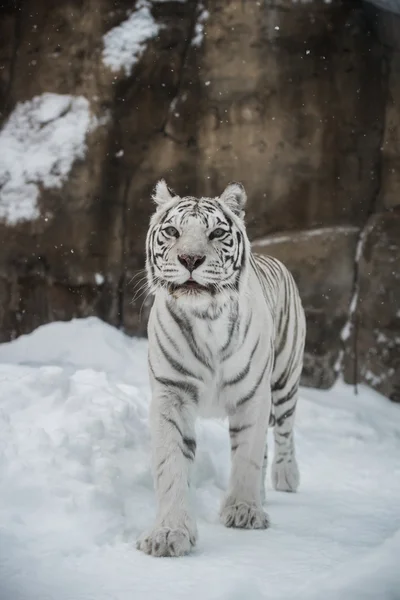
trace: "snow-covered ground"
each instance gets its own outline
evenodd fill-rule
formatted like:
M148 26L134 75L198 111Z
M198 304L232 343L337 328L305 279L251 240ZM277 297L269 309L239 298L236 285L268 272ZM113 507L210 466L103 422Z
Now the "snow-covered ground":
M227 481L229 466L229 443L225 424L212 421L198 423L199 445L195 474L196 500L200 539L193 555L179 559L155 559L136 551L135 539L151 522L155 511L149 460L149 438L147 421L149 394L146 367L146 340L131 339L94 318L44 326L28 336L0 346L0 600L134 600L222 599L227 600L291 599L312 600L398 600L400 596L400 409L364 386L356 397L352 389L340 383L330 392L303 389L297 417L297 442L302 481L299 493L292 495L269 490L268 500L271 528L265 531L241 531L224 529L218 522L219 501Z

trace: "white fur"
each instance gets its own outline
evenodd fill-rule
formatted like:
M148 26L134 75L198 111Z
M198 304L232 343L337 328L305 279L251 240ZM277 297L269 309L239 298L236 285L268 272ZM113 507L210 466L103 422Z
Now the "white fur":
M241 218L243 218L244 214L243 209L247 200L247 196L243 186L240 183L234 182L229 184L220 197L221 201L225 203L231 210Z
M158 208L162 208L162 206L172 200L173 196L168 188L167 184L166 184L165 180L161 179L156 185L154 192L152 197L154 201L158 206Z
M276 445L272 481L277 489L294 491L298 484L298 471L294 453L293 424L297 386L301 371L305 329L303 312L294 282L279 261L252 258L242 218L246 195L241 184L231 184L219 198L206 201L215 203L217 211L205 224L196 213L197 205L183 217L175 208L187 200L171 196L164 181L156 187L155 198L165 208L152 217L147 244L154 243L154 231L159 231L168 210L168 224L173 223L180 233L179 238L168 240L161 233L159 250L164 259L155 267L148 264L149 284L155 292L155 300L148 324L150 377L152 393L151 422L154 473L158 510L154 527L139 539L137 548L156 556L177 556L188 553L197 540L197 532L189 497L190 471L195 452L195 420L198 415L224 417L228 415L232 449L232 470L228 489L221 508L221 521L227 526L246 528L266 528L269 520L262 507L266 461L266 435L273 401L276 423L275 432ZM167 283L183 284L190 275L177 257L189 253L206 257L204 263L191 274L202 286L216 279L237 282L236 287L224 288L213 296L208 293L171 293ZM233 232L227 240L236 239L236 231L243 233L243 264L239 272L228 268L232 261L221 260L222 243L209 237L218 222L219 206L223 206ZM288 371L291 357L296 359Z

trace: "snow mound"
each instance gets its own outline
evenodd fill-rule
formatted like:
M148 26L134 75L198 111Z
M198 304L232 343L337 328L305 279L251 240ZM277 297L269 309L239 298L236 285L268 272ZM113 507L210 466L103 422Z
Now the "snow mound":
M339 382L331 392L303 389L297 419L297 442L302 481L299 493L291 495L268 490L268 509L272 524L270 530L249 532L224 529L218 522L218 505L229 476L229 445L226 423L216 421L198 422L198 453L194 472L195 508L198 517L200 538L194 555L180 559L151 559L135 550L135 538L153 521L155 504L150 466L150 445L148 425L149 390L146 365L147 341L130 338L95 318L46 325L0 348L0 600L85 600L178 599L271 600L316 600L322 597L328 600L399 600L400 575L397 563L400 550L400 515L398 509L400 494L400 409L373 391L361 385L357 397L350 388Z
M147 384L147 342L142 339L126 337L118 330L95 317L91 317L84 319L74 319L69 322L56 322L41 326L29 335L24 335L7 344L0 344L0 364L22 364L32 366L48 365L59 366L69 370L88 369L113 375L120 380L130 383L136 383L140 381L142 385Z
M89 102L83 97L45 93L28 101L18 104L0 132L0 218L13 225L21 221L36 219L40 214L37 204L40 186L47 188L59 188L66 180L74 162L84 157L86 149L85 140L87 132L95 125L90 115Z
M137 9L131 13L127 19L120 24L109 31L103 37L103 63L115 72L124 69L126 76L130 75L134 66L144 52L147 42L158 35L160 27L155 21L151 13L150 4L147 0L140 0L137 5Z

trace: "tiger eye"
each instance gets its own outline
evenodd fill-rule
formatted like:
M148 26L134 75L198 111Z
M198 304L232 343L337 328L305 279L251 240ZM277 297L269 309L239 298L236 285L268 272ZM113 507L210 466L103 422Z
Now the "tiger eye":
M172 226L169 226L165 228L164 231L169 236L178 238L179 237L179 233L177 229L176 228Z
M213 239L217 239L221 237L226 233L227 233L224 229L220 228L218 228L216 229L210 233L209 238L211 240Z

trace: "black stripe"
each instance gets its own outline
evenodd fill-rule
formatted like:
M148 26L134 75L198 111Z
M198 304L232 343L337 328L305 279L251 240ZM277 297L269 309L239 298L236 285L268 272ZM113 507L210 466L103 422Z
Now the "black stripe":
M268 360L263 369L262 372L255 385L250 392L236 403L236 407L242 406L247 402L253 398L257 390L261 383L267 369L270 363L270 360Z
M162 343L156 331L155 333L156 338L160 349L165 358L172 367L174 369L179 373L183 375L195 378L195 374L188 370L180 363L173 358L165 348Z
M166 494L170 491L175 483L175 482L173 479L170 484L166 490L163 492Z
M156 472L157 480L159 480L162 476L164 472L163 466L164 466L167 460L167 457L166 457L158 464L156 468Z
M172 425L178 432L183 439L183 434L180 428L176 422L176 421L170 418L171 417L166 417L163 413L161 416L162 416L164 420Z
M296 405L295 405L292 407L283 414L283 415L276 419L276 423L278 426L278 427L282 426L286 419L293 415L294 412L296 408Z
M254 426L252 425L254 424L248 424L244 425L236 427L229 427L229 431L230 435L236 435Z
M228 349L232 339L235 328L236 322L233 318L231 318L228 333L228 338L221 350L221 354L224 354L227 349Z
M288 304L289 296L289 291L287 285L287 277L284 280L284 310L283 308L284 315L283 319L285 319L284 323L283 332L279 331L279 346L276 351L278 358L285 347L287 342L289 325L290 318L289 313L289 308Z
M182 431L176 422L176 421L162 414L164 420L172 425L180 435L182 439L183 443L186 448L182 448L181 444L178 444L180 450L185 457L190 460L194 460L196 448L196 441L192 438L187 437L183 435ZM166 459L157 467L159 469L165 463Z
M161 469L159 468L163 467L167 460L167 457L166 457L157 465L157 469Z
M221 315L222 311L222 307L217 307L217 311L215 313L211 313L209 308L203 311L198 311L197 309L193 309L193 315L198 318L202 320L206 320L213 321L217 320Z
M183 441L188 450L193 456L194 457L195 456L196 448L197 447L196 442L193 438L183 437Z
M195 456L186 451L183 447L179 445L179 448L182 453L188 460L193 461Z
M244 334L243 344L245 340L246 342L247 335L251 324L252 318L252 316L253 314L251 310L250 314L248 322L247 322Z
M298 389L298 383L296 380L296 382L290 391L282 398L274 402L274 406L280 406L293 399L293 398L296 394Z
M260 339L259 337L250 355L250 357L246 366L236 377L230 380L223 382L223 387L234 385L240 382L246 377L250 370L251 366L251 362L258 346Z
M152 279L152 284L154 285L155 274L154 261L153 251L154 239L156 232L155 228L149 235L148 237L147 250L149 259L147 262L150 268L150 271Z
M193 329L189 322L184 318L177 315L168 302L167 301L166 306L168 311L172 318L178 326L196 359L209 369L212 370L212 367L207 359L202 352L198 347L194 339L194 334Z
M224 345L220 351L221 357L223 362L224 361L231 357L234 352L235 352L235 348L226 354L225 353L228 349L232 341L233 336L237 332L240 327L241 320L240 320L238 312L238 304L235 304L230 314L230 326L228 332L228 337L227 341Z
M168 388L175 388L186 393L190 395L193 401L197 404L198 402L198 391L197 387L193 384L186 381L175 381L168 378L160 377L156 375L149 360L149 367L155 379L161 384Z

